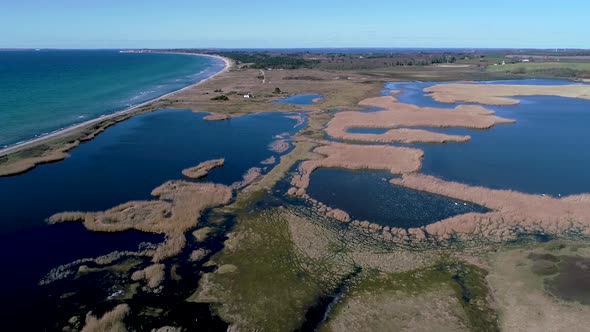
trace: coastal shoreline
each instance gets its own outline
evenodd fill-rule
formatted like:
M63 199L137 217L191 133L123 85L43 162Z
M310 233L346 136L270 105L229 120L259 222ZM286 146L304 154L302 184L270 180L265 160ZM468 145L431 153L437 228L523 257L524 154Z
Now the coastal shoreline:
M201 85L215 77L227 72L232 66L232 60L221 56L215 55L191 53L173 52L149 52L151 53L174 54L180 54L207 57L217 59L224 62L224 68L212 75L195 83L141 103L113 113L102 115L97 118L91 119L78 124L66 127L42 136L38 137L0 149L0 158L47 141L65 136L79 130L110 120L127 115L132 116L141 108L174 95L182 91Z

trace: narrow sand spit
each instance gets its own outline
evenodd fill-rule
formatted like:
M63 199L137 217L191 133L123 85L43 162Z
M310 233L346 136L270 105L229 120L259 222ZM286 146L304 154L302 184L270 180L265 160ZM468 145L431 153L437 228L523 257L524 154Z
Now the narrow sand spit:
M194 179L198 179L204 177L213 169L217 167L220 167L224 165L224 158L219 158L221 159L216 159L205 161L194 167L189 168L182 170L182 174L186 177Z
M552 86L548 85L495 85L472 83L474 84L440 84L424 89L430 97L439 102L448 103L462 102L486 104L487 105L514 105L520 102L516 99L508 97L543 95L586 99L590 99L590 85L578 84Z
M146 232L163 233L167 235L166 241L159 246L153 258L155 262L178 253L185 246L184 232L197 225L202 212L208 208L226 204L231 200L232 192L230 188L223 185L208 183L196 183L181 181L169 181L151 191L158 200L144 201L132 201L101 212L66 212L55 214L49 218L50 223L70 221L83 221L86 228L93 231L113 232L134 229Z
M391 183L414 189L433 193L478 204L494 210L488 213L469 213L449 218L429 225L421 229L411 229L407 232L417 238L423 239L427 236L436 240L446 240L456 237L463 239L483 238L494 241L503 241L515 239L518 234L537 233L552 235L577 234L590 236L590 194L575 195L566 197L560 199L548 196L534 195L505 190L495 190L482 187L474 187L459 183L446 181L430 176L418 174L406 174L400 179L392 179Z
M328 167L341 167L351 169L373 169L386 170L396 174L401 174L414 172L420 169L423 152L418 149L381 145L354 145L330 142L324 142L327 144L314 149L313 152L325 155L325 159L307 160L302 162L299 168L299 174L293 177L291 184L298 188L297 195L303 195L309 184L310 176L317 168Z
M379 142L387 143L394 142L414 143L419 142L439 143L450 142L464 142L470 140L469 136L448 135L425 130L413 129L403 127L459 127L477 129L488 129L497 124L514 123L514 120L507 119L496 116L494 112L480 106L466 105L460 105L453 109L444 109L428 107L420 107L409 104L398 103L395 97L389 96L364 99L358 105L381 108L385 110L370 113L360 112L338 112L328 124L325 131L330 136L339 139L358 141ZM381 134L357 134L347 132L351 128L392 128L388 132Z

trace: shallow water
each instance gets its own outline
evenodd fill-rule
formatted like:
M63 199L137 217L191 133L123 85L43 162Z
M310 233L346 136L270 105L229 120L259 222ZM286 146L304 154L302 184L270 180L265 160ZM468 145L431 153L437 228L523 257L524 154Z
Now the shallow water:
M18 295L35 293L36 282L46 274L50 268L81 258L92 257L116 250L135 250L141 241L159 241L163 237L137 232L110 234L86 232L79 223L47 226L44 220L54 213L69 210L93 211L106 209L131 200L150 199L150 191L169 179L181 179L183 169L209 159L225 157L225 167L214 169L204 181L228 184L241 180L244 173L251 167L265 167L259 163L270 156L280 157L267 149L275 135L288 132L293 134L295 121L279 113L266 113L240 117L224 121L205 121L202 114L179 110L163 110L134 117L109 128L95 139L71 151L71 157L63 161L40 166L24 174L0 179L0 199L3 209L0 221L0 251L12 270L20 273L4 274L1 288L4 298L15 306L15 315L26 314L18 310L30 305L28 298ZM21 271L26 274L26 279L20 276Z
M500 189L509 189L538 194L550 194L555 196L590 192L590 177L587 172L590 167L590 135L586 125L590 122L590 101L586 100L548 96L517 97L522 102L518 105L508 106L484 106L495 111L500 116L517 120L515 124L498 125L488 130L473 130L462 128L420 128L448 134L470 135L473 139L466 143L430 144L418 144L414 145L424 150L425 154L423 162L422 172L449 180ZM419 106L454 107L458 104L443 104L423 95L422 89L437 83L427 82L387 84L389 88L399 89L403 91L398 97L401 102L411 103ZM567 84L571 81L534 79L514 81L492 81L485 84Z
M412 82L394 82L385 84L385 88L382 92L383 95L390 95L392 90L398 90L402 92L394 95L397 100L402 103L406 103L424 107L453 108L462 103L441 103L436 101L430 97L426 96L423 90L434 85L443 84L464 83L466 82L429 82L416 81ZM522 85L557 85L580 84L569 80L557 79L524 79L520 80L507 80L485 81L479 81L479 83L492 85L497 84Z
M487 212L485 208L474 204L451 199L443 196L418 191L390 184L388 181L393 177L391 173L384 171L357 171L344 169L326 168L321 168L312 173L309 187L307 191L310 196L331 207L342 209L348 212L353 219L365 220L385 226L406 228L423 226L442 219L469 212Z
M274 101L273 104L285 104L306 105L310 105L314 104L314 99L323 98L323 96L322 95L312 94L302 94L300 95L296 95L292 96L282 99Z
M195 83L221 70L224 65L222 61L208 57L176 54L136 53L120 53L115 50L56 50L24 51L0 51L0 124L0 146L9 145L74 124L127 108Z

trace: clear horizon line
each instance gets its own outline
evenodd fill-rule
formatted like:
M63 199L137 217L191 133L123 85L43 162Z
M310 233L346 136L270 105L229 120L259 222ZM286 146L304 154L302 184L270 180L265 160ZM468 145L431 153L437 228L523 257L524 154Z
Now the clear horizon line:
M126 48L117 47L113 48L105 47L82 47L78 48L52 47L0 47L0 50L88 50L174 50L178 49L195 50L299 50L304 49L308 50L341 49L361 49L374 50L402 49L445 50L590 50L590 48L570 47L454 47L411 47L407 46L401 47L377 46L326 46L324 47L132 47Z

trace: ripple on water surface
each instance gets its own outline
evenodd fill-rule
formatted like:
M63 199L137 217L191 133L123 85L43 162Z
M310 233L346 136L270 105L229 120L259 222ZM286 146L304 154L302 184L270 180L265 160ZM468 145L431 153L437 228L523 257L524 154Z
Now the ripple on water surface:
M315 171L311 176L310 184L307 191L310 196L333 208L339 208L349 213L353 219L365 220L385 226L407 228L424 226L442 219L470 212L487 212L486 208L471 203L455 200L442 196L392 185L388 182L392 177L391 173L384 171L359 171L331 168L323 168Z

